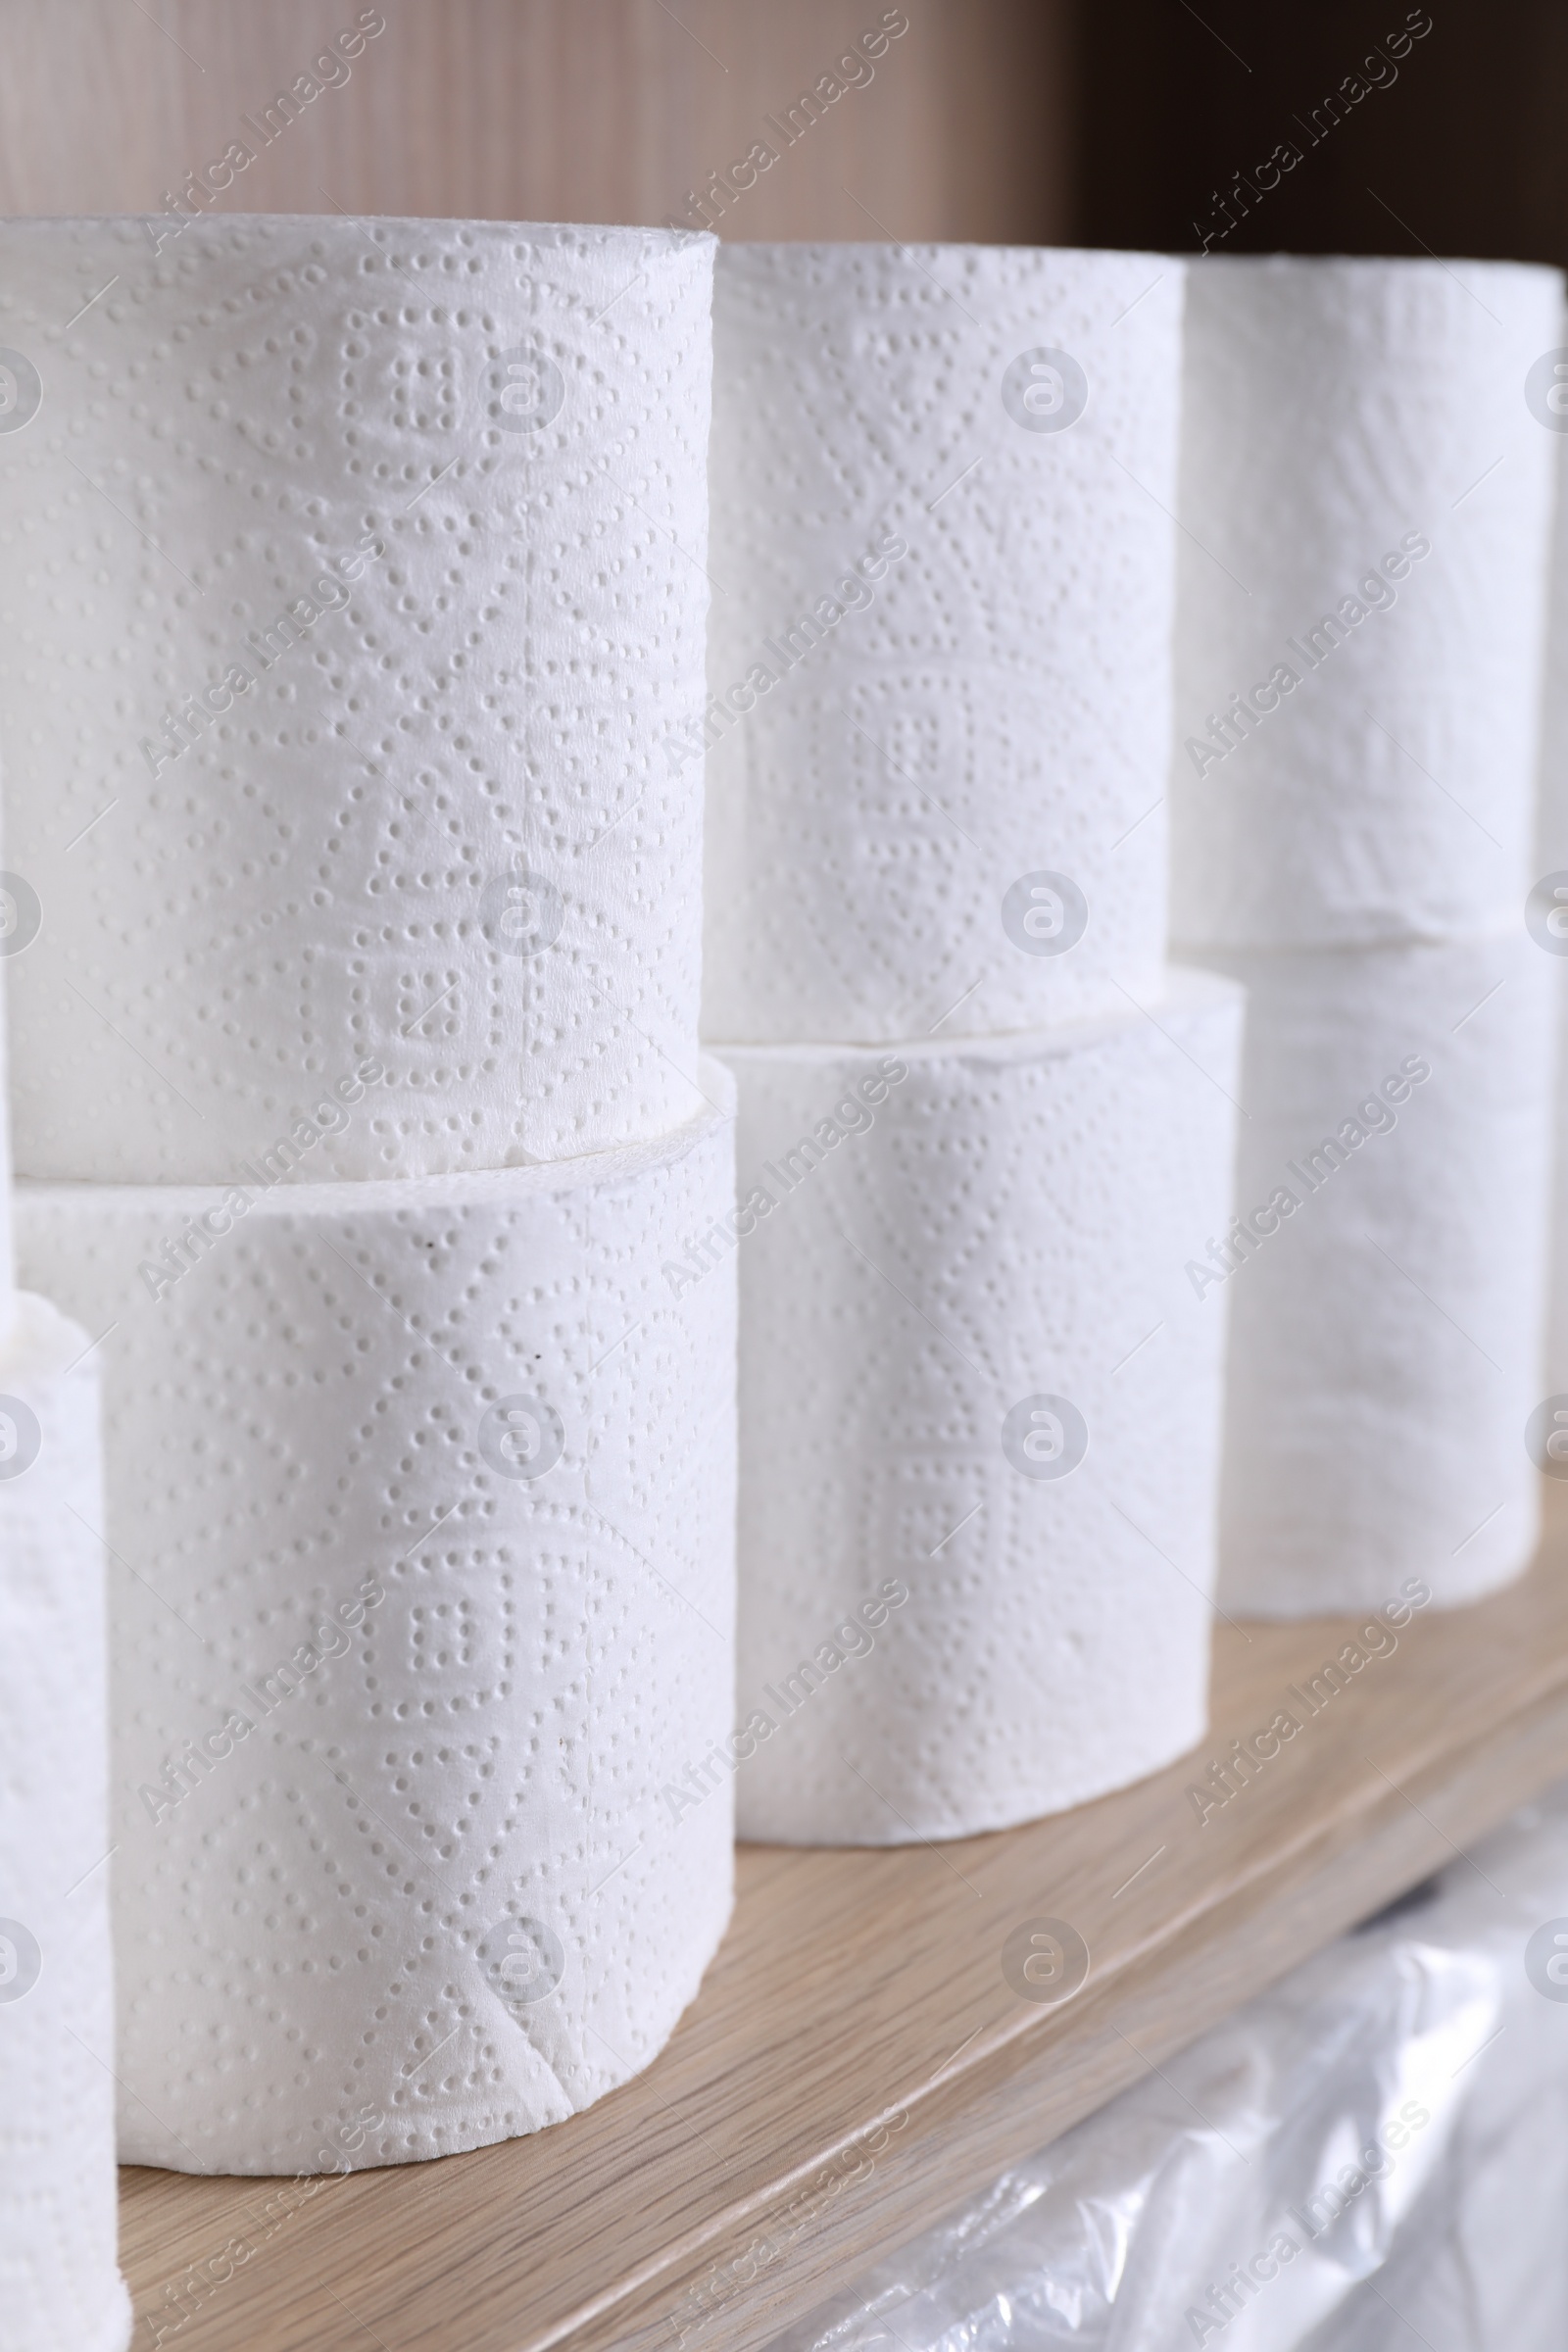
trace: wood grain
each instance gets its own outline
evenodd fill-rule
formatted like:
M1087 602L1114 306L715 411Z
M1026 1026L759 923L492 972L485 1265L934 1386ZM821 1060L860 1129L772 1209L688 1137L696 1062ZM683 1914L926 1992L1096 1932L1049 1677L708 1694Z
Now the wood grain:
M387 27L218 199L222 209L642 222L684 217L687 194L764 138L763 121L814 86L858 36L884 17L880 0L378 0ZM907 27L800 139L716 221L720 232L744 237L1061 241L1068 206L1071 53L1067 0L908 0ZM0 210L10 213L157 212L166 192L215 157L362 12L353 0L0 0Z
M737 1917L698 2000L654 2068L587 2113L536 2137L438 2162L332 2180L264 2215L276 2183L126 2173L122 2249L143 2341L177 2341L185 2352L344 2352L378 2341L392 2352L649 2352L656 2346L749 2352L1018 2157L1052 2138L1345 1928L1441 1865L1568 1765L1568 1514L1560 1510L1540 1563L1520 1586L1470 1610L1416 1615L1390 1655L1371 1659L1251 1784L1201 1824L1186 1790L1201 1769L1264 1725L1353 1630L1329 1623L1218 1629L1212 1737L1200 1754L1135 1788L1055 1819L962 1843L873 1852L743 1848ZM1069 1921L1093 1955L1087 1983L1056 2009L1020 1999L1002 1977L1002 1947L1011 1929L1038 1916ZM252 2248L227 2280L188 2292L184 2326L169 2289L233 2238Z

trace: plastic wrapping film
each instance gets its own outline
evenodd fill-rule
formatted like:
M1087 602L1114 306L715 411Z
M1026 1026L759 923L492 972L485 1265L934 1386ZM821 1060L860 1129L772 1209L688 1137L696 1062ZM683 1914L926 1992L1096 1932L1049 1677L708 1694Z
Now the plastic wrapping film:
M769 2348L773 2352L1034 2352L1068 2345L1101 2352L1166 2352L1197 2342L1234 2352L1386 2352L1406 2344L1433 2352L1562 2352L1568 2328L1568 1782L1430 1883L1301 1965L1281 1983L901 2251Z

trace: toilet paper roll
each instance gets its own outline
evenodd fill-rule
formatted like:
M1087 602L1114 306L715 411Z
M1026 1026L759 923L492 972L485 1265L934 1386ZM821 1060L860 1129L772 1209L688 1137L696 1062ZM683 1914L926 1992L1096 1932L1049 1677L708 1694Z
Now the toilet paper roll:
M21 1296L0 1348L0 2308L7 2352L120 2352L131 2335L131 2308L116 2266L115 2061L109 1901L108 1715L97 1385L87 1338L41 1298Z
M1195 1288L1232 1301L1219 1589L1225 1608L1273 1618L1317 1615L1378 1605L1419 1577L1440 1606L1462 1603L1495 1588L1528 1564L1539 1530L1539 1381L1546 1272L1546 1194L1551 1115L1549 996L1546 960L1519 934L1464 945L1225 958L1249 992L1238 1198L1245 1226L1193 1252Z
M1556 1111L1552 1214L1553 1234L1544 1388L1568 1400L1568 411L1557 412L1557 486L1542 713L1539 823L1535 880L1526 906L1526 927L1535 944L1551 962L1556 1045ZM1559 354L1568 367L1567 343ZM1568 334L1568 319L1558 332Z
M714 276L713 602L706 730L683 737L676 759L710 746L704 1031L714 1038L774 1042L993 1033L1114 1006L1159 986L1166 878L1163 791L1169 707L1182 264L1162 256L974 247L724 245Z
M387 1066L389 1092L309 1160L310 1172L370 1177L505 1166L656 1137L692 1115L700 955L701 775L670 772L662 746L702 697L711 239L680 232L460 221L233 217L149 231L137 220L9 220L0 238L0 668L10 864L24 878L37 938L12 965L16 1163L37 1178L220 1183L297 1130L368 1054Z
M1551 985L1552 1062L1555 1094L1555 1115L1553 1127L1548 1298L1546 1315L1544 1392L1568 1401L1568 970L1555 972Z
M1190 270L1187 310L1172 798L1172 937L1197 949L1356 945L1487 934L1514 923L1529 878L1540 665L1554 444L1546 399L1563 292L1556 271L1504 264L1268 259L1202 260Z
M1206 1710L1224 1310L1203 1312L1182 1274L1189 1233L1223 1222L1230 1200L1241 992L1184 973L1152 1008L1018 1038L878 1049L760 1048L726 1053L740 1088L741 1446L741 1633L736 1788L741 1835L792 1842L886 1843L967 1835L1067 1807L1156 1770L1202 1736Z
M494 2141L566 2117L649 2063L695 1992L730 1910L732 1812L722 1789L676 1819L660 1789L730 1725L733 1679L734 1280L725 1266L685 1290L661 1269L733 1202L732 1114L722 1106L666 1141L552 1169L304 1188L254 1199L172 1188L20 1188L22 1255L104 1330L109 1540L114 1550L115 1785L123 2157L191 2172L301 2172L406 2161ZM155 1299L144 1278L167 1237L209 1216L230 1228Z

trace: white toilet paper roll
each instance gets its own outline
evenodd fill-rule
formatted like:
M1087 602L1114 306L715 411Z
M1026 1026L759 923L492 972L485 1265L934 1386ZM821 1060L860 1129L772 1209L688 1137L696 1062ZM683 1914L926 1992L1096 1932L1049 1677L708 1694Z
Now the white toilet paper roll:
M1227 1609L1285 1618L1379 1605L1409 1576L1424 1579L1439 1606L1464 1602L1499 1586L1529 1562L1539 1527L1539 1367L1545 1295L1547 1172L1551 1114L1548 966L1531 943L1520 935L1461 945L1225 958L1250 992L1238 1194L1247 1233L1193 1250L1195 1288L1232 1301L1219 1592Z
M705 1035L736 1040L876 1039L1011 1031L1112 1006L1157 986L1165 924L1164 775L1168 722L1182 264L1162 256L973 247L723 245L716 268L711 623Z
M1539 817L1536 876L1526 907L1526 927L1538 948L1553 961L1556 1044L1556 1121L1554 1147L1552 1269L1549 1290L1544 1391L1568 1398L1568 409L1557 413L1557 489L1543 697ZM1567 343L1559 356L1568 365ZM1568 320L1558 330L1568 336Z
M0 2309L7 2352L120 2352L131 2335L131 2306L116 2267L115 2046L109 1915L108 1715L97 1379L86 1357L91 1342L42 1298L20 1296L0 1349Z
M1230 1200L1241 994L1187 973L1151 1009L1011 1039L874 1050L760 1048L725 1054L739 1081L742 1319L741 1638L737 1803L742 1836L797 1842L883 1843L971 1834L1072 1805L1157 1769L1202 1736L1205 1721L1224 1318L1200 1309L1181 1271L1190 1231L1223 1224Z
M1552 1145L1551 1228L1544 1391L1568 1401L1568 970L1558 970L1551 984L1555 1110ZM1568 884L1568 869L1559 869Z
M732 1806L721 1790L677 1820L659 1790L730 1725L733 1699L734 1271L682 1290L661 1267L733 1203L733 1131L726 1107L664 1141L547 1170L295 1189L254 1199L172 1188L20 1188L22 1259L102 1329L115 1627L117 1908L124 2157L184 2170L260 2173L404 2162L520 2134L577 2111L650 2061L694 1994L730 1909ZM165 1241L219 1227L190 1270L148 1295Z
M280 1139L369 1054L387 1065L391 1093L311 1160L312 1172L374 1177L494 1167L655 1137L692 1115L700 955L701 774L672 774L662 747L702 696L711 238L663 231L452 221L236 217L192 222L155 256L143 223L120 220L0 222L0 667L9 864L24 878L40 927L13 967L17 1167L37 1178L220 1183Z
M1505 264L1269 259L1200 261L1190 269L1187 311L1172 804L1172 937L1197 949L1349 945L1491 933L1513 923L1528 883L1544 582L1554 446L1546 404L1563 289L1557 271Z

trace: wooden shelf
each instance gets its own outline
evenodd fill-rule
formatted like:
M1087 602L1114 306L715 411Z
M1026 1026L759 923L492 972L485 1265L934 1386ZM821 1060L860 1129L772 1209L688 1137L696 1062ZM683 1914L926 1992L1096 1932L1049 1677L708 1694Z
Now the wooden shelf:
M1212 1738L1195 1757L1125 1792L1024 1829L955 1844L871 1852L743 1848L736 1920L697 2002L649 2073L576 2119L533 2137L437 2162L293 2185L125 2171L122 2247L142 2343L174 2343L189 2352L750 2352L1004 2168L1049 2140L1359 1918L1442 1864L1568 1767L1568 1495L1551 1489L1552 1526L1533 1574L1499 1597L1444 1616L1428 1609L1333 1697L1251 1785L1200 1825L1187 1787L1240 1736L1253 1735L1352 1630L1330 1622L1218 1631ZM1041 1916L1071 1922L1093 1955L1087 1982L1059 2007L1021 2000L1003 1978L1002 1946L1014 1926ZM254 2250L177 2329L165 2289L238 2236Z

